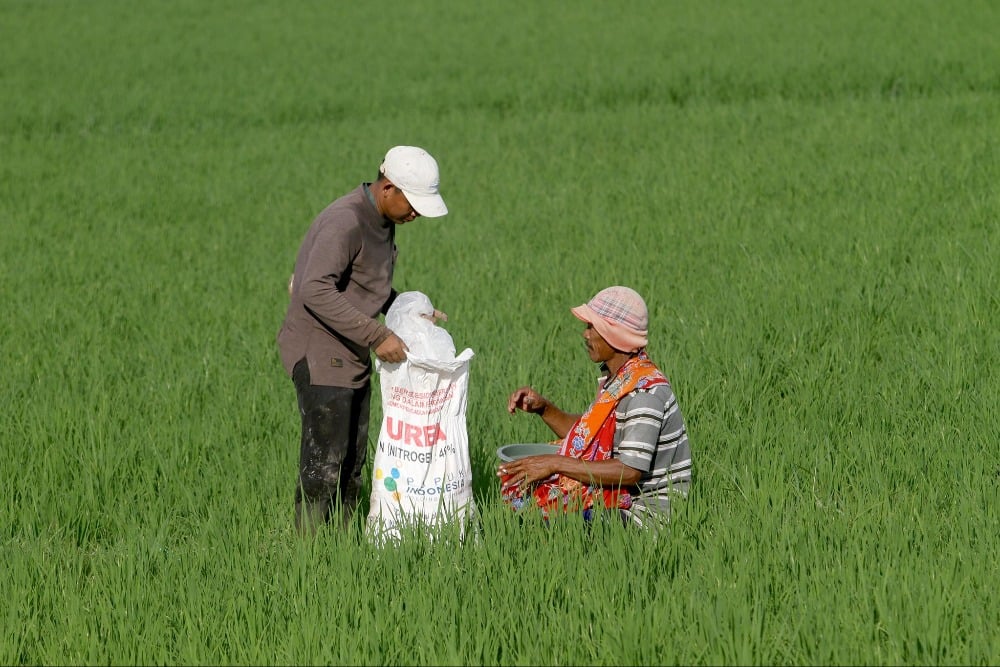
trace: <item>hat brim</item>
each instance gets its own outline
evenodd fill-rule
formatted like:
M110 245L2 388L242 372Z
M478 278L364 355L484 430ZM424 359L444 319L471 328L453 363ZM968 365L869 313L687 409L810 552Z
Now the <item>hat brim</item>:
M648 345L647 331L639 331L618 323L609 321L602 317L587 304L570 309L572 314L580 320L591 324L598 333L609 345L617 350L628 353L634 353Z
M407 200L416 212L421 216L430 218L441 217L448 213L448 209L442 197L438 194L424 195L426 194L417 194L400 188Z

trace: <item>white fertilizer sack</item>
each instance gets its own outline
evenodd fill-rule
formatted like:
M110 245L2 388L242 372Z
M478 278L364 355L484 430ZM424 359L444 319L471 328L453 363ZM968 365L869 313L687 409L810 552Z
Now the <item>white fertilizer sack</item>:
M421 292L406 292L398 295L386 316L386 324L408 347L407 360L401 363L375 363L380 378L383 418L373 462L373 482L367 528L370 536L379 543L400 538L404 527L417 526L431 536L448 525L455 525L462 537L475 519L476 510L472 492L472 473L468 447L466 416L469 362L475 354L468 348L456 357L451 335L428 318L434 313L430 300Z

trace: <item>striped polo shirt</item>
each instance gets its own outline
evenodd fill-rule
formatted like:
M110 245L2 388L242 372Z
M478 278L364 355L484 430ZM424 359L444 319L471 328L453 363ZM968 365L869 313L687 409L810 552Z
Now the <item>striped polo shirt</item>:
M646 389L638 389L623 397L616 407L617 424L614 439L613 457L624 464L643 472L638 485L640 493L634 499L633 506L625 511L629 519L642 526L648 522L650 513L655 512L665 518L669 518L671 496L676 493L686 497L691 482L692 458L684 420L674 392L669 384L662 384Z

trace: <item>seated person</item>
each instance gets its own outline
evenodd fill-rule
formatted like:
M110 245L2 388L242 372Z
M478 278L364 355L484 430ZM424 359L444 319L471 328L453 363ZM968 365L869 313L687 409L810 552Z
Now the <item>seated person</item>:
M597 397L582 415L564 412L531 387L520 387L509 396L508 411L513 415L517 410L537 414L561 440L560 453L530 456L499 464L498 471L503 499L516 510L528 505L532 497L546 519L551 511L582 512L589 521L595 501L607 508L618 509L624 522L644 526L669 517L672 495L686 496L691 478L691 453L683 417L669 381L646 355L648 312L641 295L626 287L616 286L602 290L587 303L570 311L587 325L582 334L591 360L602 365Z

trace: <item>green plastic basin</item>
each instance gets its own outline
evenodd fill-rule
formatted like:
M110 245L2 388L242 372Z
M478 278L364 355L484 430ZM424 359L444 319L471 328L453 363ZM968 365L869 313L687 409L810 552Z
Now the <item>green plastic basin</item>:
M544 454L558 454L560 446L546 443L519 443L517 444L509 444L499 447L497 451L497 456L503 461L511 461L529 456Z

